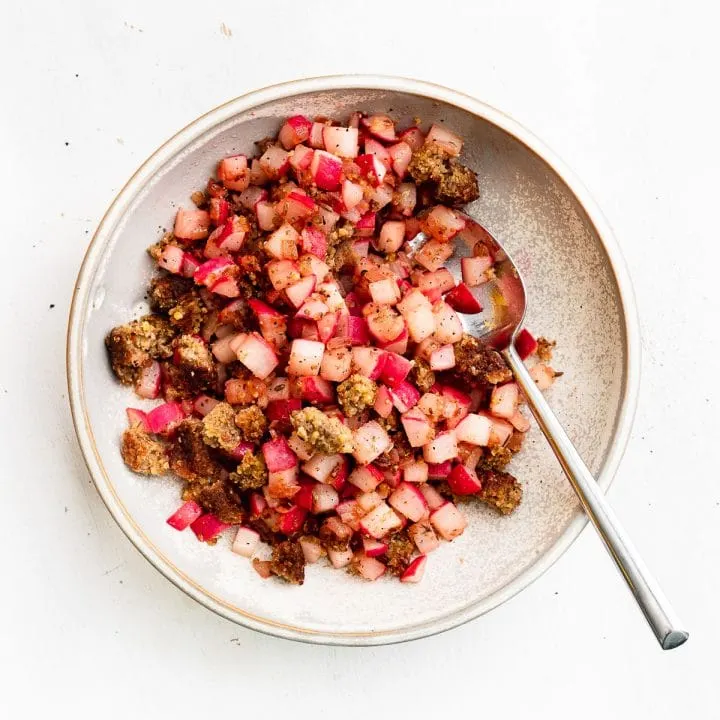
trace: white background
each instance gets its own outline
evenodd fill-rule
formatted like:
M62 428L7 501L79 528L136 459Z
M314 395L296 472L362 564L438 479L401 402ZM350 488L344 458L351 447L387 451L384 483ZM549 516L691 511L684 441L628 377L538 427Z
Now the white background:
M608 2L337 2L138 2L23 2L3 3L0 26L3 87L0 97L0 255L3 261L0 370L1 477L0 716L14 718L71 713L73 717L315 717L321 712L350 718L427 717L596 718L718 718L720 518L718 388L718 222L720 166L717 13L710 3ZM501 108L532 129L572 166L596 197L617 232L637 290L643 336L642 390L633 436L610 497L692 633L688 645L669 653L661 653L595 536L589 529L553 569L521 595L484 618L444 635L406 645L369 649L311 647L254 634L215 616L172 587L135 551L109 517L92 486L76 445L67 407L64 371L65 330L73 282L88 240L111 199L138 165L165 139L205 110L253 88L293 78L344 72L386 73L418 77L465 91Z

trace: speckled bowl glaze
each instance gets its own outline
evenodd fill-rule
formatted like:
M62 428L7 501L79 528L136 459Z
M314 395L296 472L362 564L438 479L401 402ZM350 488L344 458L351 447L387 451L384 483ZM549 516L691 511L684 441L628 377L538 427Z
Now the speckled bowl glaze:
M89 469L105 504L128 537L152 564L181 589L212 610L245 626L285 638L328 644L373 645L419 638L454 627L494 608L536 579L569 547L587 522L571 489L538 429L534 426L512 469L524 485L524 502L511 517L501 517L484 507L469 506L470 525L462 537L431 554L423 583L408 586L387 578L371 584L321 565L310 566L302 588L260 579L247 561L231 553L227 537L213 547L198 542L190 531L179 533L164 523L179 503L179 483L172 479L150 479L129 473L120 456L117 442L126 424L125 407L143 402L113 379L102 342L109 329L146 310L143 293L154 268L144 250L171 224L177 205L188 205L191 192L203 186L218 158L240 152L253 153L253 141L276 132L283 117L297 113L345 118L354 109L392 114L402 125L419 116L425 125L440 120L465 138L464 160L478 173L482 195L468 210L509 249L527 280L529 299L527 324L533 331L559 341L554 366L566 373L549 393L550 402L604 489L610 484L628 438L637 394L639 339L631 284L611 231L585 190L547 149L517 122L477 100L436 85L388 77L336 76L297 81L252 92L209 112L181 131L149 158L121 191L100 224L81 268L71 312L68 342L68 373L71 405L78 437Z

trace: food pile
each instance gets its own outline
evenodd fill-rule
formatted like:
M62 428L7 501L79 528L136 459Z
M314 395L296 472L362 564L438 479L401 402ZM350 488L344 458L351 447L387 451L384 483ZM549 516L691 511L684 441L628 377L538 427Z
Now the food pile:
M508 515L521 503L522 487L504 468L519 449L530 423L520 409L521 395L500 355L464 331L460 315L482 311L471 289L491 279L495 258L481 242L462 261L462 283L444 267L466 222L455 209L479 197L476 175L459 161L463 139L438 124L425 133L415 126L399 131L390 116L353 114L346 125L298 115L285 120L277 137L258 141L256 158L238 155L221 159L205 190L192 194L196 208L178 210L173 230L148 250L160 269L147 290L152 314L113 329L105 339L111 365L120 382L133 386L139 397L165 401L147 412L130 407L120 449L131 470L148 475L173 474L183 480L182 505L166 522L177 531L190 527L200 541L211 542L233 525L233 552L252 559L258 573L302 585L305 565L327 556L330 563L372 581L389 572L407 583L421 580L429 552L462 534L468 522L458 504L477 499ZM517 346L524 357L539 353L549 361L551 344L522 331ZM555 372L543 361L531 369L541 389L553 383ZM422 230L429 240L414 252L407 243ZM269 560L257 557L269 545Z

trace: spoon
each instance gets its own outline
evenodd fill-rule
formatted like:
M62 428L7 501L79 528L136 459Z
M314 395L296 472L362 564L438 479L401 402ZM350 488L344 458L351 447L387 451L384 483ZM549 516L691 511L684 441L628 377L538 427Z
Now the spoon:
M487 312L475 314L459 314L466 331L500 352L513 374L534 416L555 454L587 514L619 569L662 648L668 650L682 645L689 636L656 581L643 562L605 498L603 493L534 381L514 346L514 340L522 326L526 308L526 290L520 273L506 251L489 232L467 215L456 213L466 221L466 226L455 239L456 252L446 265L456 278L460 277L461 258L471 256L476 243L482 243L494 259L494 276L487 282L470 290ZM417 250L429 239L422 231L410 243L412 253Z

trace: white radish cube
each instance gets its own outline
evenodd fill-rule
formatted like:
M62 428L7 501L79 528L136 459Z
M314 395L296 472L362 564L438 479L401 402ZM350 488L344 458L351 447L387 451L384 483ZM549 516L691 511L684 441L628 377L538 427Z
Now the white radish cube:
M458 442L464 442L479 446L487 446L489 442L493 422L485 416L474 414L468 414L454 429L455 434Z
M288 374L298 376L313 376L319 374L325 349L325 345L317 341L302 339L294 339L291 345L290 357L288 363Z
M255 551L260 540L259 534L250 528L241 526L238 531L234 540L231 548L233 552L247 558L251 557Z

